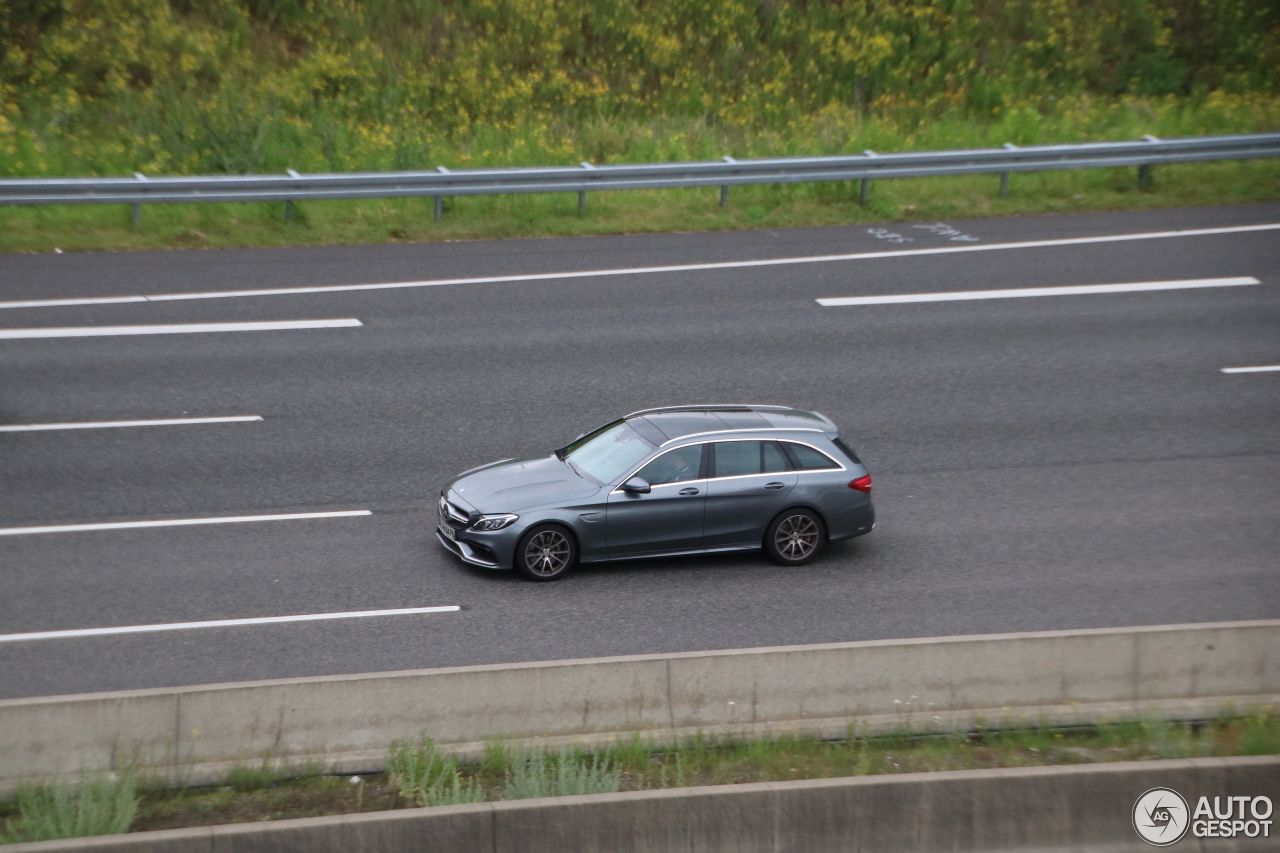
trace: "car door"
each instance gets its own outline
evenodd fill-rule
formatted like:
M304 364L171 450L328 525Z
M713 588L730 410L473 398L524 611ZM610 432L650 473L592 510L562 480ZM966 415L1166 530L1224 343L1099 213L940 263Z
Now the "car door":
M629 493L618 487L609 494L606 512L606 533L610 557L696 550L702 548L703 522L707 482L703 474L704 445L688 445L670 450L652 459L633 475L650 483L650 493Z
M713 548L761 544L766 525L782 507L783 503L796 484L798 477L785 454L776 442L753 440L716 441L711 447L709 465L711 476L708 481L704 528L704 548Z

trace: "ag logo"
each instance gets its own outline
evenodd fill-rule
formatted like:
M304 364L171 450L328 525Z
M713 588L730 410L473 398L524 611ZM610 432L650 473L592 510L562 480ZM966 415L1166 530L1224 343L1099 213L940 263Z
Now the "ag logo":
M1173 789L1158 787L1149 790L1139 797L1133 808L1132 819L1134 828L1143 840L1155 846L1169 846L1183 838L1189 828L1190 816L1186 800Z

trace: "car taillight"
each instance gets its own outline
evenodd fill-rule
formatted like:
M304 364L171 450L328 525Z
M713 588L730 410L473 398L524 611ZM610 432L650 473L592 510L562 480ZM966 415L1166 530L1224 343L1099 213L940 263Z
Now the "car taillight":
M849 488L869 494L871 492L872 484L871 476L868 474L853 480L848 484Z

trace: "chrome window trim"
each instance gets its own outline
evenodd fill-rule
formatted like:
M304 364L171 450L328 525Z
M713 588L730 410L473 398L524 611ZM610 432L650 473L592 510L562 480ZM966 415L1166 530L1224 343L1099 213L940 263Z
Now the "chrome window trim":
M822 434L824 430L814 428L794 427L763 427L759 428L741 428L740 430L722 429L693 433L670 439L659 446L659 450L672 443L701 436L718 435L731 431L744 433L768 431L799 432L814 432ZM749 440L749 438L743 438L742 440Z
M706 479L709 481L719 481L749 477L762 477L785 474L809 474L839 471L848 473L848 469L836 460L831 460L836 462L839 468L803 469L797 469L780 472L771 472L742 475L733 475L722 477L711 476ZM769 439L781 442L788 441L808 447L829 459L832 457L824 450L809 443L798 440L778 439ZM741 438L728 438L704 442L710 444L740 441L763 440L745 437Z
M846 473L850 470L838 461L833 459L839 467L835 468L809 469L799 469L782 472L769 472L775 474L812 474L838 471ZM763 474L735 475L728 477L716 477L712 476L675 483L651 485L651 489L671 485L678 485L682 483L719 481L740 477L769 476ZM621 485L636 475L638 471L650 462L658 458L661 452L642 461L613 487L610 491L622 491ZM831 460L831 455L824 450L810 443L797 439L785 439L779 438L778 441L787 441L806 446ZM709 444L723 442L761 440L766 440L747 436L740 437L729 437L707 441L697 442L701 444ZM777 428L767 428L773 430L793 432L802 431L823 433L823 430L811 429ZM717 434L725 432L719 429L713 433L701 433L693 435ZM670 441L680 440L694 437L691 435ZM661 451L665 444L657 448ZM674 450L679 448L670 448Z

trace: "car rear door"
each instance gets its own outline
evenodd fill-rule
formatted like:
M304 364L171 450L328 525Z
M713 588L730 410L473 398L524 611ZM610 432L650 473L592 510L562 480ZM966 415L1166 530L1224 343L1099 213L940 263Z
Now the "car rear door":
M606 512L606 532L609 556L614 557L697 550L702 547L707 480L703 474L704 444L676 448L659 455L634 474L650 483L651 491L645 494L629 493L618 487L609 494Z
M712 445L704 525L704 548L711 548L761 544L766 525L781 508L799 478L777 442L753 440L718 441Z

